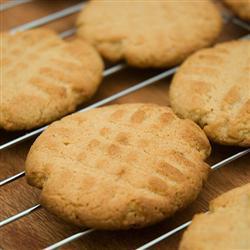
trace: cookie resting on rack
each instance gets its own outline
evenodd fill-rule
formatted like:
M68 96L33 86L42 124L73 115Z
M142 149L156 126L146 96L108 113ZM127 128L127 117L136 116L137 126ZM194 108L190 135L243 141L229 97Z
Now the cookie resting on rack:
M78 105L87 100L95 93L102 78L103 64L101 58L93 47L80 39L78 39L68 42L64 41L53 31L46 29L35 29L14 34L4 33L1 34L1 51L2 51L0 72L1 74L1 87L0 128L7 130L25 130L40 126L59 118L66 114L75 110Z
M223 0L224 3L238 16L243 19L247 21L250 21L250 0Z
M186 206L196 198L209 171L209 166L203 161L210 153L210 144L203 131L192 121L179 119L170 108L151 104L124 104L104 107L81 113L70 115L51 125L40 135L31 148L26 161L26 175L28 183L41 189L41 204L51 212L68 221L77 225L109 230L135 228L139 228L156 223L172 215L178 210Z
M209 212L207 213L195 215L190 226L184 234L180 244L179 250L221 250L246 249L244 250L250 249L250 237L249 239L250 231L250 183L245 185L231 190L221 195L211 202L210 201Z
M230 145L243 146L247 147L250 146L250 40L242 40L240 41L233 41L219 44L213 48L200 50L186 60L175 75L170 87L170 102L174 111L181 117L192 119L202 127L209 138L217 143Z
M173 0L163 1L159 0L151 1L137 1L129 0L123 1L95 0L87 3L84 7L77 20L78 34L96 47L99 52L107 59L114 62L124 59L130 65L143 68L148 67L166 67L178 64L190 54L199 49L211 45L219 34L221 29L221 17L216 7L210 0L196 1L179 1Z

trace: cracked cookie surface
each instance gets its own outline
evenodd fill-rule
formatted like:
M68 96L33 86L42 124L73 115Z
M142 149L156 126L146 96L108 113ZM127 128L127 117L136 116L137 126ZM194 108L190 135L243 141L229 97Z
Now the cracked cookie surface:
M130 65L138 67L168 67L179 63L189 55L200 48L208 46L213 42L218 35L221 29L221 18L218 11L212 2L208 0L196 1L178 1L174 0L162 1L128 1L114 1L104 0L98 1L94 0L86 4L79 16L77 22L78 29L77 33L96 47L99 52L107 59L114 62L123 59Z
M217 250L250 249L250 241L249 237L250 233L250 184L247 184L238 188L235 188L221 195L211 202L210 203L208 213L195 215L191 224L184 234L180 244L179 250L211 250L209 249Z
M245 40L235 41L219 44L213 48L200 50L186 60L175 75L170 87L170 102L173 109L176 113L182 117L192 119L202 127L210 139L221 144L245 146L250 146L250 65L250 41Z
M63 41L55 32L47 29L37 29L29 31L19 32L13 35L5 33L1 33L1 49L2 53L1 60L1 94L0 117L0 128L8 130L25 130L40 126L59 118L66 114L75 110L76 106L90 98L96 91L101 81L102 76L103 64L100 57L93 47L80 39L68 42Z
M77 225L109 230L117 229L140 228L160 221L168 217L194 200L198 194L207 175L210 167L203 161L210 153L210 146L207 138L202 130L192 121L179 119L170 108L151 104L124 104L103 107L89 111L68 116L59 121L52 124L35 142L31 148L26 161L26 175L28 183L42 189L41 196L41 204L53 213L66 220Z

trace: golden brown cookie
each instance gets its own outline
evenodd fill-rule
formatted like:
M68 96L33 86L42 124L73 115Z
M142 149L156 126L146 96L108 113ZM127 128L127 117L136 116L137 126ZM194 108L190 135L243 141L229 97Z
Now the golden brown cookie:
M184 234L180 244L179 250L246 250L250 249L250 183L234 189L221 195L210 203L209 213L195 215L191 224Z
M181 66L174 78L170 87L170 103L176 113L182 117L191 119L200 125L211 140L223 144L245 146L250 146L250 40L234 41L220 44L212 48L202 50L189 57Z
M101 58L92 46L79 39L69 42L63 41L55 32L45 29L38 29L17 33L13 35L5 33L1 33L1 51L2 51L0 72L2 77L1 82L0 127L7 130L15 130L30 129L47 123L59 118L75 109L77 105L89 99L95 92L102 79L103 64Z
M241 18L245 20L250 21L250 0L223 0L224 3L237 15Z
M138 67L168 67L179 63L189 55L195 51L211 44L218 35L221 29L221 18L219 13L213 3L209 0L194 1L172 0L164 1L160 0L150 1L143 0L139 1L127 0L123 1L97 0L92 0L83 9L78 18L77 24L78 28L78 35L82 37L94 45L101 54L107 59L114 62L122 59L126 60L128 64Z
M170 216L177 210L186 206L196 198L208 173L209 167L203 160L210 154L210 145L203 131L192 121L179 119L170 108L151 104L125 104L121 105L114 105L68 116L60 121L52 124L34 143L28 155L26 162L26 173L27 179L30 184L42 189L41 202L43 206L60 217L77 225L109 230L116 229L139 228L158 222Z

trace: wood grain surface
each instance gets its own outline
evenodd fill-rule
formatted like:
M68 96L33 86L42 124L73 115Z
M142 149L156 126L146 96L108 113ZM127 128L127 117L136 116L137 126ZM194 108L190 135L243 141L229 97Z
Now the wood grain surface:
M250 181L250 156L248 155L210 174L209 178L203 190L196 201L184 210L179 212L174 216L157 225L141 230L132 230L121 232L105 232L97 231L74 242L64 247L63 249L134 249L158 236L191 219L195 212L206 211L208 206L208 202L220 194L226 191L244 184ZM67 224L42 208L31 214L0 229L0 249L17 249L21 250L32 249L41 249L75 233L83 229ZM7 31L11 28L16 26L36 19L77 3L77 0L36 0L31 3L24 4L14 8L1 12L1 31ZM4 219L36 204L39 202L39 190L36 189L26 184L25 177L11 183L0 188L0 220ZM151 76L155 75L162 71L156 70L145 70L127 69L112 76L106 78L92 102L94 102L128 87ZM0 180L24 170L23 169L26 155L33 141L29 141L0 152ZM168 96L169 79L165 79L141 90L117 100L116 103L140 102L151 102L163 105L169 105ZM241 148L212 145L213 149L212 155L207 161L212 164L218 162L227 157L241 150ZM225 24L223 31L218 42L240 37L246 34L246 31L232 24ZM53 22L46 26L54 29L59 32L64 31L74 26L76 15L71 15L69 17ZM175 235L155 246L154 249L177 249L181 233ZM0 130L0 143L15 137L20 133L7 133Z

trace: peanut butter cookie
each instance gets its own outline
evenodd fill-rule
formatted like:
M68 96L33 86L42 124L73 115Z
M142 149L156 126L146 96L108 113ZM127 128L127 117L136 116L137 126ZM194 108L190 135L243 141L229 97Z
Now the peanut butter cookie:
M174 0L163 1L161 0L149 1L143 0L139 1L127 0L123 1L97 0L87 2L78 18L77 24L78 28L78 35L82 37L94 45L101 54L107 59L114 62L123 59L130 65L143 68L148 67L168 67L179 63L195 51L201 48L208 46L213 42L220 32L221 28L221 18L217 9L210 0L195 1L189 0L182 1Z
M175 112L182 117L191 119L200 125L211 140L222 144L244 146L246 147L250 146L250 40L242 40L223 43L211 48L201 50L188 58L179 69L174 78L170 87L170 102Z
M1 80L0 128L8 130L25 130L40 126L59 118L66 114L75 110L77 106L90 98L95 93L102 78L103 64L100 57L93 47L79 39L69 42L63 41L55 32L45 29L38 29L17 33L13 35L6 33L1 34L1 69L0 67Z
M203 160L210 154L210 145L203 131L192 121L179 119L170 108L151 104L123 104L104 107L81 113L70 115L57 122L53 123L36 141L31 148L26 161L26 173L27 179L30 184L42 189L41 196L41 202L43 206L60 217L77 225L110 230L117 229L140 228L160 221L172 215L178 210L186 206L196 198L208 173L209 167Z

